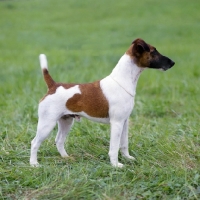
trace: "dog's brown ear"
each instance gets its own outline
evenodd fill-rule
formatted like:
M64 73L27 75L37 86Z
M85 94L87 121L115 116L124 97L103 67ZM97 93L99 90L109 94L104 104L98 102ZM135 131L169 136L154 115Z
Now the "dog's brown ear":
M133 46L132 52L134 56L135 55L137 57L139 57L142 53L146 51L146 52L150 52L150 49L147 43L143 40L139 38L137 39L132 42Z

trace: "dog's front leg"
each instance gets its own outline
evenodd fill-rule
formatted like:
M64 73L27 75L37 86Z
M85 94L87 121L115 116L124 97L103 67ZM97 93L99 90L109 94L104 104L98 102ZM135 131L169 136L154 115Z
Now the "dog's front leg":
M129 155L128 146L128 122L129 120L127 119L124 124L122 133L121 138L120 145L120 149L122 156L124 156L126 158L134 160L136 159L134 157Z
M115 167L123 167L123 164L119 163L118 160L118 153L120 145L120 139L122 134L124 123L124 121L112 121L111 123L110 121L111 127L111 131L110 142L109 155L111 164Z

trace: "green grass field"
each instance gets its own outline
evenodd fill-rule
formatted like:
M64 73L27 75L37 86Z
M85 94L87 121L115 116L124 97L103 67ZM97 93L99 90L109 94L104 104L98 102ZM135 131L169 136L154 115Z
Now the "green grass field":
M25 1L0 1L0 146L0 199L34 199L104 199L109 200L164 199L175 200L200 198L200 65L200 0L171 0L167 1L155 0L134 1L130 0L118 1L66 0L39 0ZM162 53L173 59L177 63L172 69L164 73L156 70L145 70L139 79L135 103L135 107L130 118L129 139L130 153L136 158L136 162L125 161L120 155L119 160L126 165L121 170L110 166L108 154L109 144L109 126L91 122L84 119L79 123L75 123L66 142L67 151L73 159L65 159L61 158L54 143L57 127L42 145L38 154L40 168L29 167L30 142L35 136L37 121L37 108L39 100L47 91L41 72L38 60L39 53L45 53L48 58L50 71L55 80L63 82L91 82L102 78L108 75L134 39L139 37L155 46Z

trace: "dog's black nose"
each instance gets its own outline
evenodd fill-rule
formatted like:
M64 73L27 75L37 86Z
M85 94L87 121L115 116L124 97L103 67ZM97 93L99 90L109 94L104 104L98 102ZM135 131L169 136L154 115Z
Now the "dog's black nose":
M175 62L171 60L171 67L175 65Z
M175 64L175 62L170 59L168 59L168 64L169 68L173 67Z

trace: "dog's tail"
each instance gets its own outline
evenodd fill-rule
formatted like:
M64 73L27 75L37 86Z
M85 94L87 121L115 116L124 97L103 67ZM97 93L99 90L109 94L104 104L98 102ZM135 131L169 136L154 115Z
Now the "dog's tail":
M52 88L55 84L55 82L50 75L48 71L48 67L46 55L44 54L40 54L39 57L40 65L43 72L44 79L48 87L48 89Z

